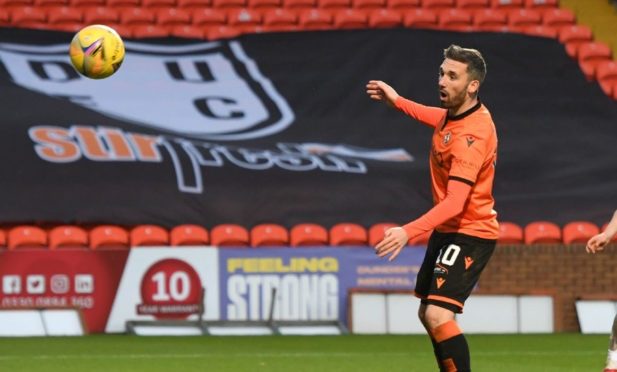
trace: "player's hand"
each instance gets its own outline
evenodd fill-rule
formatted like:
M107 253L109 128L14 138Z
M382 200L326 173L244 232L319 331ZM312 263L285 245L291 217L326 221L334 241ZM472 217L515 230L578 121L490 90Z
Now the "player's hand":
M385 235L383 240L375 247L376 254L380 257L386 256L390 254L389 261L393 260L398 256L400 252L407 243L409 239L407 233L403 228L399 227L394 227L385 231Z
M383 81L375 80L370 80L366 86L366 91L371 99L384 102L393 108L396 100L399 96L397 92L390 86Z
M609 240L605 233L601 233L592 237L587 243L586 247L586 251L589 253L595 253L603 250L605 246L609 243Z

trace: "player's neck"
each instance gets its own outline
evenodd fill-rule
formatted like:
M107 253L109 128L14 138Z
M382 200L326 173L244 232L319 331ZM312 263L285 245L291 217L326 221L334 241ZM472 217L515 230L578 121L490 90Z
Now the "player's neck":
M448 109L448 116L453 117L455 117L464 113L478 104L479 100L478 97L475 97L465 101L464 103L459 106Z

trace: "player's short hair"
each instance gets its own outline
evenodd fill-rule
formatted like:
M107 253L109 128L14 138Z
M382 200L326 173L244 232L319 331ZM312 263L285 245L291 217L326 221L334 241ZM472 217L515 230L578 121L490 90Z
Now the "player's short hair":
M467 70L472 80L478 80L481 84L484 81L487 71L486 63L482 55L477 49L465 48L453 44L444 50L444 58L450 59L467 64Z

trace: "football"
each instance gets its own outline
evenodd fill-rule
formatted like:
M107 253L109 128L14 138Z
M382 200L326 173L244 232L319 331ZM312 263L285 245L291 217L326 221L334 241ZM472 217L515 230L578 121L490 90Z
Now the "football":
M106 78L114 74L120 67L124 59L125 53L124 44L120 36L113 28L103 25L90 25L77 32L73 38L70 45L69 52L71 62L75 69L82 75L92 79L101 79Z

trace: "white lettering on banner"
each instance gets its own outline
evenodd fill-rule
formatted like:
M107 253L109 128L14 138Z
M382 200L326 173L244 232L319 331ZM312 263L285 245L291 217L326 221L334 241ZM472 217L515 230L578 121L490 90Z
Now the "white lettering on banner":
M275 149L251 149L226 145L214 144L208 142L124 132L118 128L79 126L75 125L68 128L49 126L35 126L30 128L29 135L33 142L36 154L45 161L56 163L65 163L77 161L83 158L99 162L163 162L162 149L169 154L174 167L177 184L180 191L190 193L202 193L204 189L203 184L202 167L222 167L229 164L248 170L265 170L275 168L298 172L307 171L317 171L365 174L369 171L364 162L354 158L364 158L381 161L411 162L414 158L403 149L380 150L353 148L342 145L277 143Z
M87 108L130 123L177 133L195 138L206 138L216 140L243 140L275 134L288 127L295 119L294 114L285 99L278 92L270 80L263 76L255 62L247 56L239 42L216 42L185 45L161 45L145 44L126 41L126 57L121 68L113 78L97 81L95 90L90 80L79 75L70 64L66 55L66 45L35 45L0 43L0 59L13 82L23 87L48 95L65 99Z
M332 274L321 274L250 275L233 274L228 278L227 289L227 294L229 302L227 306L227 320L267 320L270 314L273 290L276 290L276 296L274 300L273 319L278 320L334 320L338 318L338 307L339 287L338 278Z

